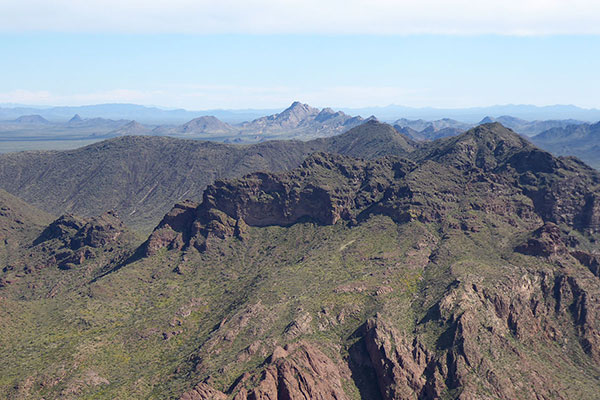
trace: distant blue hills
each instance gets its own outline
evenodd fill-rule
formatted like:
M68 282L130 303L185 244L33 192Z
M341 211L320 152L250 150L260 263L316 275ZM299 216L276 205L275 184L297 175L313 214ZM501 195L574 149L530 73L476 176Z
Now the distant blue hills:
M201 116L212 115L227 123L239 123L279 112L283 109L218 109L193 111L182 109L172 109L131 104L105 104L78 106L59 106L55 107L41 106L31 106L12 104L0 104L0 120L13 120L24 115L38 115L50 121L67 121L77 114L84 118L101 118L134 120L148 124L180 124ZM445 118L450 118L469 123L477 123L487 116L496 117L509 115L513 117L529 120L543 120L572 119L591 122L600 120L600 110L583 108L572 105L537 106L531 105L500 105L485 107L461 108L418 108L395 105L382 107L344 108L339 109L351 115L359 115L366 117L373 115L382 121L394 121L400 118L433 120Z

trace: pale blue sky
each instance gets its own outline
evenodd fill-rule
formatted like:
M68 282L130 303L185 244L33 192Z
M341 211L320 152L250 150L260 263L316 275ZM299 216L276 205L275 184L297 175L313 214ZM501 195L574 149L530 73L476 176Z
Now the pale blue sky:
M220 8L203 1L202 19L184 18L185 7L162 19L159 12L167 6L160 0L146 2L145 15L130 15L131 27L126 22L128 15L113 9L110 15L121 15L120 19L113 19L96 8L97 18L89 17L94 8L75 8L76 2L57 1L65 10L58 7L47 14L31 15L0 0L0 51L4 58L0 66L0 103L18 103L47 105L75 105L111 102L125 102L192 109L225 108L280 108L297 99L317 106L354 107L396 104L411 106L454 107L483 106L497 104L574 104L579 106L600 108L600 35L593 20L584 11L595 11L587 0L572 0L582 8L561 10L556 1L548 0L552 12L542 13L536 7L545 2L504 0L508 8L529 7L520 14L493 14L491 9L445 19L443 9L430 14L416 7L413 1L370 0L381 5L379 13L361 14L360 1L347 0L348 10L336 20L316 19L308 12L295 19L287 28L268 22L273 18L290 19L289 10L260 0L274 15L227 14L227 8ZM412 3L413 24L405 29L398 18L386 20L386 10L402 13L395 4ZM128 3L129 11L144 6L133 1ZM538 12L538 18L528 19L525 12ZM340 22L344 18L357 26L351 28ZM382 20L380 32L374 21ZM361 25L363 18L371 23Z

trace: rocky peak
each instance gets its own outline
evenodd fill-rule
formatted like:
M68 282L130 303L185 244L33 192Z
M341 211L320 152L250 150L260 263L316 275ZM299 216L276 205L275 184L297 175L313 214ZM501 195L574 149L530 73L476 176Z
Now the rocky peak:
M193 247L203 251L213 241L230 237L243 238L249 227L261 227L271 225L287 226L307 219L326 226L343 220L352 224L369 214L383 214L398 222L405 222L416 218L423 221L443 221L445 213L450 213L456 203L473 194L464 192L461 185L490 181L496 194L491 193L488 185L482 184L476 200L470 200L474 209L492 212L502 219L518 211L527 227L539 226L541 221L567 225L582 231L600 229L599 175L590 169L583 169L573 162L564 162L534 147L518 135L498 123L481 125L455 138L441 141L428 153L415 155L416 162L393 157L365 160L323 153L313 154L297 169L282 174L256 173L235 180L217 180L204 191L202 204L188 203L176 205L145 243L145 254L152 254L161 248L182 249ZM389 143L389 148L399 145L410 146L405 138L390 126L376 121L370 121L336 138L336 147L344 148L344 153L351 154L353 146L361 145L358 154L366 154L365 146L370 140ZM531 198L526 203L522 200L525 196Z
M84 218L76 216L70 214L61 216L49 225L36 240L34 244L38 244L53 240L58 240L64 243L64 246L76 250L84 246L97 248L112 244L117 244L120 238L127 229L114 212L110 211L100 216L89 218Z
M319 110L310 106L306 104L295 101L292 105L277 115L277 119L281 120L298 121L307 118L307 117L317 115L319 112Z
M167 213L148 239L143 246L143 253L148 256L154 254L163 247L183 249L189 243L193 224L197 217L197 209L200 204L190 201L186 201L176 204L169 213Z
M146 254L152 254L162 247L184 249L192 245L203 251L212 240L235 236L243 238L248 226L289 225L305 219L324 225L334 224L340 220L350 221L358 217L361 212L383 197L385 191L392 183L395 177L402 177L412 167L412 163L391 156L371 161L358 160L336 155L317 153L307 158L300 168L283 174L255 173L241 179L229 180L218 180L205 190L202 203L196 208L193 203L179 204L165 217L144 246Z
M143 127L143 125L138 122L134 120L133 120L122 126L125 128L134 128Z
M342 134L331 138L332 146L332 151L343 154L355 157L375 158L387 155L406 156L414 151L417 147L417 143L397 131L391 126L373 119L353 128Z

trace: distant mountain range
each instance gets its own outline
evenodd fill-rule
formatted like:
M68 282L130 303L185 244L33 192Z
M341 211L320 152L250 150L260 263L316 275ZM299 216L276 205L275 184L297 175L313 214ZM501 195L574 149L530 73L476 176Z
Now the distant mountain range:
M557 155L569 155L578 157L595 168L600 169L600 122L593 124L576 124L563 127L552 128L533 137L532 141L539 146Z
M73 108L55 108L47 110L37 110L43 114L24 114L12 119L0 122L0 140L16 140L24 138L56 138L63 136L70 138L104 138L127 135L147 135L193 137L230 142L254 142L270 139L296 139L307 140L318 137L326 137L342 133L364 122L362 116L354 116L328 108L320 109L295 101L292 105L280 112L237 123L226 122L215 115L202 115L186 121L182 124L149 124L141 120L125 118L115 119L105 118L106 114L117 115L120 108L116 105L91 106L80 110L88 113L93 111L97 113L92 117L82 114L71 115L67 121L57 121L44 117L49 112L71 110ZM438 138L456 135L473 127L477 124L448 118L434 120L399 118L393 124L397 130L416 140L434 140ZM498 117L485 116L478 123L499 122L517 132L526 136L533 136L551 128L560 128L585 123L576 119L526 120L513 116L503 115ZM140 106L123 106L127 115L137 115L138 110L151 110ZM157 114L168 112L156 109ZM6 109L0 109L1 116ZM374 115L367 119L376 119ZM179 116L187 115L180 112Z
M24 115L39 115L53 122L63 122L69 120L74 114L78 114L83 118L96 118L137 120L146 124L158 125L163 124L180 124L203 115L213 115L230 123L238 123L260 117L267 114L276 113L277 109L264 109L214 110L192 111L181 109L170 109L131 104L106 104L79 106L42 107L37 106L15 105L6 106L0 105L0 120L12 120Z
M552 128L561 128L573 125L583 124L584 122L572 119L562 120L539 120L529 121L511 116L504 115L496 118L487 116L476 124L467 123L448 118L430 121L421 119L415 120L411 120L404 118L398 120L393 123L395 128L400 132L416 140L434 140L443 137L454 136L466 131L471 128L478 125L487 123L498 122L518 133L525 136L533 136Z
M500 105L485 107L461 108L456 109L430 108L416 108L391 105L384 107L356 108L341 108L342 111L352 114L369 115L374 115L382 121L394 121L401 117L409 119L418 119L433 120L449 118L469 123L475 124L487 116L504 116L508 115L529 121L540 120L573 119L589 122L600 120L600 109L587 109L571 105L536 106L532 105Z
M164 136L207 140L229 143L256 143L268 140L283 139L308 140L339 135L369 120L376 120L375 115L366 119L329 108L320 109L296 101L283 111L237 123L226 122L214 115L199 116L180 124L150 124L128 119L111 119L98 116L89 117L76 114L64 121L54 121L40 114L23 114L9 120L0 121L0 142L7 141L99 140L113 137L137 135ZM557 112L554 119L527 120L513 115L485 116L476 123L450 118L443 118L434 120L401 118L392 122L393 127L400 133L415 141L428 141L458 135L480 124L497 122L524 136L529 137L539 146L558 155L571 155L579 157L596 168L600 167L598 124L590 124L581 119L557 119L556 115L563 115L574 107L561 108L557 106L549 109ZM115 114L120 109L118 105L91 106L85 112L108 110ZM534 109L524 106L513 108L515 112ZM132 110L149 110L140 106L130 106ZM569 115L583 115L577 111Z
M115 120L98 117L90 118L83 118L77 113L66 122L50 122L39 114L21 116L14 120L0 122L0 140L15 140L30 137L36 138L51 137L86 138L91 137L104 138L128 135L141 135L168 136L209 139L220 141L244 143L262 141L270 139L297 139L306 140L337 135L363 123L366 120L359 116L352 116L327 108L321 110L299 102L294 102L291 106L279 113L265 116L238 124L230 124L222 121L215 116L203 116L195 118L180 125L155 125L143 124L137 121L123 119Z
M117 120L121 119L134 120L144 124L156 125L171 124L181 124L199 117L211 115L229 124L236 124L260 118L266 115L278 113L279 109L218 109L191 111L183 109L170 109L132 104L106 104L79 106L46 107L9 104L5 105L0 104L0 120L13 120L24 115L39 115L50 121L57 122L63 122L71 118L75 114L79 114L83 118L93 118L98 117ZM487 116L497 116L508 115L529 121L538 120L573 119L589 122L600 120L600 109L587 109L571 105L536 106L532 105L498 105L494 106L452 109L436 108L420 108L392 105L383 107L339 108L344 112L351 115L376 116L379 120L391 122L400 118L434 120L445 118L450 118L473 124L478 122Z
M213 116L203 116L192 120L182 125L176 126L160 126L146 133L154 135L161 135L178 136L211 135L225 138L229 141L244 142L278 138L288 138L307 139L331 136L342 133L364 122L361 116L353 117L341 112L326 108L321 110L299 102L294 102L291 106L279 113L261 117L253 120L234 125L226 123Z

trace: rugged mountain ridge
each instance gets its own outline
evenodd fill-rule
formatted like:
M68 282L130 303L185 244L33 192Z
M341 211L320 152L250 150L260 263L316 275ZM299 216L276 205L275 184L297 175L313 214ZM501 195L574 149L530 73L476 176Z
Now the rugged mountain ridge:
M221 238L243 235L246 226L290 225L305 218L322 224L331 225L342 219L353 222L375 213L381 213L400 223L416 218L422 222L442 223L448 219L451 208L447 206L456 200L452 197L445 199L442 194L453 189L453 197L458 192L457 181L437 187L430 182L403 182L401 178L409 174L419 175L419 164L434 162L439 165L447 165L458 171L493 173L500 177L499 186L515 186L531 203L533 208L514 201L515 188L504 199L506 212L537 214L543 221L568 225L583 232L600 233L600 205L599 196L600 175L576 160L560 160L537 148L521 137L497 123L480 126L462 135L441 141L431 148L423 148L418 155L411 155L418 163L393 157L378 158L372 161L359 161L340 156L318 153L309 157L299 169L283 174L255 173L234 181L217 181L206 188L201 205L190 203L177 205L158 226L157 231L174 226L182 236L175 239L181 244L169 243L169 248L180 248L191 245L180 239L188 238L197 249L204 249L209 238L214 236ZM149 249L157 249L156 241L152 234L147 245ZM572 171L582 171L583 177L572 177ZM184 214L188 220L180 221Z
M579 256L580 235L597 236L600 231L600 208L586 201L600 194L600 174L572 159L559 160L534 147L517 135L497 124L488 124L427 150L417 163L390 158L358 162L343 157L318 154L307 160L299 169L283 175L254 174L237 181L218 182L208 188L201 205L189 205L176 224L166 217L145 245L154 254L159 248L156 240L168 230L181 235L174 241L162 244L173 250L209 252L221 248L222 240L249 240L250 228L274 225L289 226L307 219L323 225L334 225L342 219L357 225L377 215L383 215L402 225L414 223L439 224L447 237L440 242L452 242L451 236L489 235L499 231L518 240L522 233L532 232L529 241L513 248L515 252L548 260L545 267L521 268L507 260L501 271L476 269L472 272L458 269L450 272L453 279L408 334L397 329L387 310L366 321L355 334L362 338L362 348L346 362L367 365L376 377L379 395L364 386L361 398L399 399L404 398L569 398L565 387L550 378L553 373L537 359L544 349L575 335L577 344L572 351L586 353L586 364L597 370L600 359L600 308L586 299L598 297L600 284L593 269L581 270L587 258ZM238 399L266 399L283 392L293 399L312 393L318 398L329 399L349 398L345 392L338 392L340 377L348 376L343 360L327 358L319 364L327 367L329 380L315 379L320 373L300 367L285 349L275 348L272 355L256 374L244 375L240 382L222 392L203 382L181 399L207 399L211 396ZM425 173L443 173L439 165L448 166L455 181L451 183L422 179ZM307 373L306 377L278 378L278 364ZM445 257L429 248L427 264L439 269ZM311 317L302 316L290 325L309 333ZM511 372L496 362L509 354L518 361ZM434 326L443 327L434 347L430 343ZM577 357L560 365L577 373ZM471 194L460 194L460 186L470 181ZM495 277L488 281L478 274L482 273ZM518 383L523 377L530 382L525 385ZM546 191L543 202L537 192ZM311 207L312 199L323 207ZM285 364L269 363L283 358ZM500 281L502 275L513 278ZM432 243L416 248L427 249ZM561 198L558 206L552 199ZM506 340L511 336L518 344ZM321 346L313 342L308 348ZM544 239L546 246L536 243Z
M600 174L574 158L555 158L499 124L485 124L456 137L442 139L398 154L366 159L316 152L295 169L279 173L253 173L239 179L219 180L207 187L201 203L185 202L174 206L142 246L115 261L49 272L48 267L26 278L54 282L72 278L57 291L38 286L33 300L22 294L32 291L28 285L4 287L0 355L7 360L0 394L8 398L115 398L148 397L192 399L362 399L369 400L425 398L473 399L594 398L600 379L600 282L598 271L600 228ZM80 225L63 242L62 229L50 229L52 240L72 244L84 227ZM342 147L357 149L355 140L347 135ZM57 227L70 226L73 216L54 222Z

